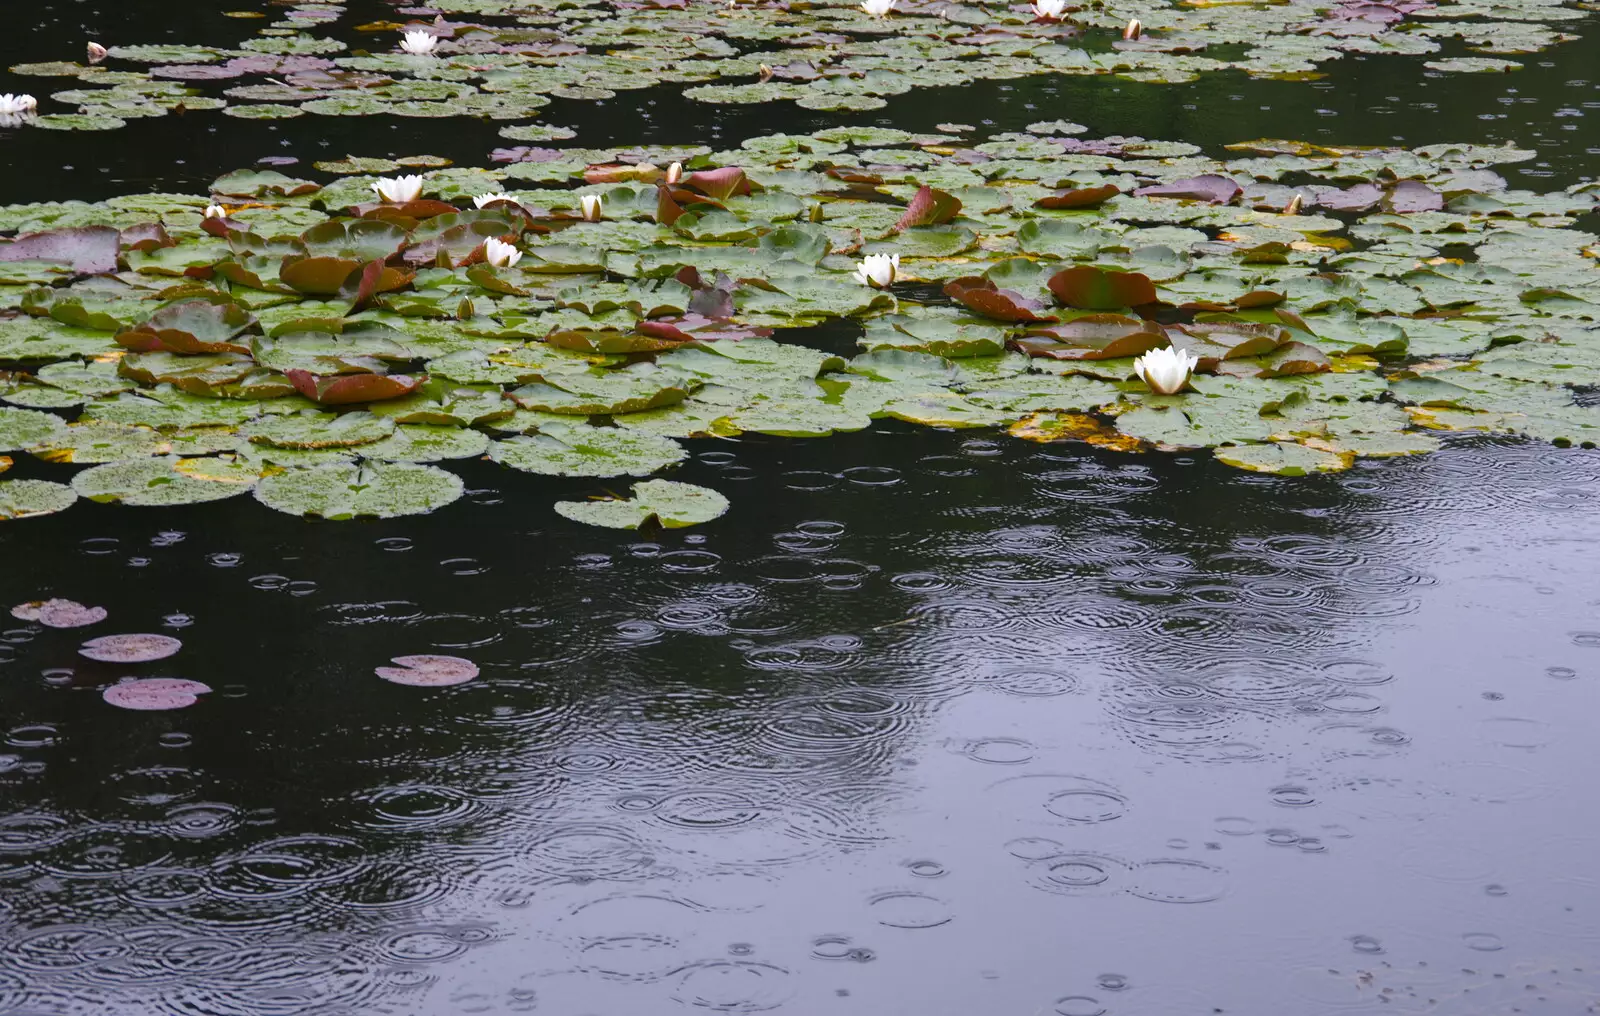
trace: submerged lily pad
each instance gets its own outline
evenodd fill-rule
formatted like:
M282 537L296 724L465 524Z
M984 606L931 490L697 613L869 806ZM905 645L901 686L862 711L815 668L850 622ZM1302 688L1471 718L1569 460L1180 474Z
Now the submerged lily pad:
M556 503L555 510L564 517L576 522L616 529L637 529L647 524L658 524L665 528L681 528L710 521L723 515L729 509L729 502L722 494L708 488L668 480L647 480L635 484L632 498Z

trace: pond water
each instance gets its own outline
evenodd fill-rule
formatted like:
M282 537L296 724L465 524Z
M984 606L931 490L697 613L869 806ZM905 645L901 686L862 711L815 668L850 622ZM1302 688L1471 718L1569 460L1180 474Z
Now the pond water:
M1573 1014L1600 1011L1594 715L1600 708L1600 453L1508 438L1448 435L1442 451L1298 479L1241 473L1200 454L1135 454L882 422L823 440L694 439L676 478L724 491L737 507L708 525L648 534L580 527L548 510L594 485L458 463L467 497L436 514L378 522L312 523L244 499L158 510L81 502L68 513L0 525L0 604L62 595L108 608L114 628L180 637L182 654L132 669L83 659L82 634L7 621L0 651L0 1013L543 1013L561 1016L655 1016L674 1012L1059 1016L1237 1014ZM853 122L924 130L950 118L1008 131L1056 114L1111 132L1218 145L1265 135L1345 143L1516 142L1541 153L1519 168L1543 191L1586 179L1599 144L1592 16L1517 75L1431 75L1409 56L1341 62L1317 83L1211 79L1181 86L1050 77L910 93L862 115L687 104L664 90L552 104L541 120L578 128L581 143L698 142ZM480 166L499 141L492 123L308 118L278 126L195 113L105 134L33 131L8 137L7 198L30 201L198 186L265 153L314 158L430 152ZM42 2L39 32L3 43L7 64L78 46L83 30L234 44L254 23L127 5ZM216 690L187 711L110 710L100 689L127 672L201 680ZM467 656L483 669L477 681L436 691L377 681L372 668L415 652ZM342 24L394 15L385 4L350 3ZM811 341L843 352L855 337L833 329ZM19 457L8 478L61 470Z

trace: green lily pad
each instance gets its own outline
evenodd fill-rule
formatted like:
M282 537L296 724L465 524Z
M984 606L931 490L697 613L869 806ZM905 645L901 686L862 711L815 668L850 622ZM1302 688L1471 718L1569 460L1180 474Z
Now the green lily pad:
M581 502L557 502L554 509L564 517L579 523L619 529L638 529L650 522L666 528L681 528L710 521L723 515L730 507L727 498L711 489L690 484L663 480L648 480L635 484L632 498Z
M282 512L331 520L362 518L385 518L428 513L458 500L465 490L460 478L438 467L408 463L369 463L359 466L335 464L296 469L263 478L256 488L255 496L262 504Z
M71 506L78 497L72 487L50 481L21 479L17 480L0 480L0 522L59 512Z
M102 502L116 502L136 506L163 506L204 503L236 496L249 490L256 481L258 473L246 464L227 460L183 459L175 455L94 466L73 476L72 487L81 497Z
M543 425L536 436L520 436L493 442L488 453L492 460L523 471L548 475L594 477L643 476L683 460L688 452L676 441L631 429L577 425Z

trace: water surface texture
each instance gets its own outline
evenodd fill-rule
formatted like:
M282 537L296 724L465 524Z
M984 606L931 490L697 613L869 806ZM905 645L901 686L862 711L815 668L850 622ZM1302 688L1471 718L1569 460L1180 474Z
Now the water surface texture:
M590 486L465 464L469 497L434 516L379 523L309 524L245 499L160 511L93 504L0 528L0 605L59 595L108 608L106 631L163 632L185 643L176 657L135 667L95 663L77 654L84 632L0 624L0 1014L542 1014L566 1016L787 1012L804 1016L1572 1015L1600 1011L1600 942L1595 719L1600 707L1600 452L1466 436L1421 459L1365 461L1341 475L1291 479L1246 475L1199 456L1133 455L888 424L827 440L698 440L677 478L726 491L736 507L715 523L662 535L582 528L548 510ZM1221 143L1263 135L1346 142L1513 141L1550 150L1533 171L1559 187L1593 173L1595 90L1592 51L1579 41L1531 58L1524 74L1429 79L1407 58L1334 66L1325 82L1203 82L1183 87L1050 79L899 97L880 113L841 119L916 128L967 116L1006 131L1058 110L1103 132ZM199 115L122 132L190 147L125 146L118 135L12 135L3 179L17 202L195 184L263 155L440 154L481 165L495 127L369 122L268 127ZM693 142L840 122L827 115L689 108L653 93L550 107L545 121L578 125L582 144L618 139ZM70 47L98 23L157 42L164 32L245 32L250 22L182 20L170 6L41 3L39 33L6 42L7 63ZM193 678L217 689L189 710L146 714L108 708L100 689L125 674ZM394 656L420 652L470 657L483 676L453 689L402 688L372 674ZM368 20L388 7L353 3L349 19ZM22 455L8 477L43 474Z

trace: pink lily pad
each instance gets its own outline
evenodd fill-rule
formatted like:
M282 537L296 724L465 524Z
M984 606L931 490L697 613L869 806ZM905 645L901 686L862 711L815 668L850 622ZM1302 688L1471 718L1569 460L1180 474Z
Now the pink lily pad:
M180 640L165 635L143 633L102 636L84 643L80 648L80 654L94 660L110 663L138 663L155 661L175 655L183 647Z
M476 678L480 672L478 666L472 661L457 657L438 655L411 655L392 658L392 662L398 666L374 668L378 676L393 683L419 687L441 687L461 684Z
M172 678L150 678L146 679L126 679L105 689L101 696L107 703L125 709L145 711L171 710L195 705L198 695L213 691L210 687L202 683L189 680Z
M36 601L19 605L12 609L11 614L18 619L37 622L47 627L62 629L80 627L94 624L107 619L107 610L102 607L89 607L67 599L52 599L44 601Z
M1169 197L1187 200L1201 200L1216 204L1228 204L1241 193L1242 188L1230 178L1216 174L1206 174L1199 176L1181 179L1170 183L1140 188L1134 191L1135 196Z

